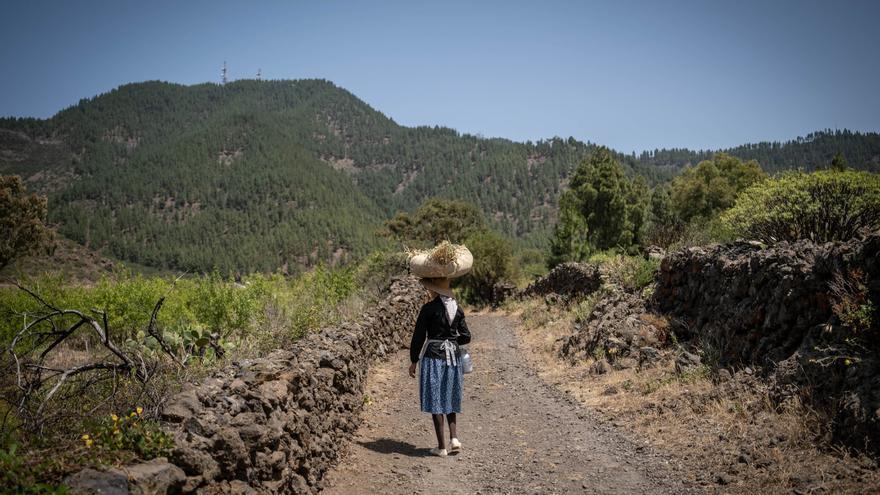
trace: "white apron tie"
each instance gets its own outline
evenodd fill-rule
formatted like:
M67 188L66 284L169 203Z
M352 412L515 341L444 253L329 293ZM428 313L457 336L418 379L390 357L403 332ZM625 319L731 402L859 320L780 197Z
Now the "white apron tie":
M424 357L427 347L430 342L440 342L441 344L440 349L446 353L445 354L446 362L447 366L457 366L458 362L455 351L456 351L456 344L447 339L428 339L422 349L420 355L420 359Z

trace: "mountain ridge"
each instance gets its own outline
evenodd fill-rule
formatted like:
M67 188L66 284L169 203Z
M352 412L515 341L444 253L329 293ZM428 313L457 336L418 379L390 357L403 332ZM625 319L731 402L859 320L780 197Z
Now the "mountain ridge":
M597 145L569 137L522 143L500 138L487 139L438 126L404 127L329 80L241 81L221 85L207 83L191 86L155 81L128 84L76 104L47 119L0 119L0 173L18 173L35 189L50 196L50 217L61 233L86 246L98 246L119 259L169 269L234 272L292 270L322 261L335 262L362 255L388 243L375 234L382 222L399 210L411 211L430 196L469 200L481 208L496 228L525 245L543 246L556 216L556 200L574 167ZM666 181L688 162L695 163L707 153L687 150L661 150L639 156L616 153L629 174L643 174L651 184ZM880 140L875 133L844 135L860 156L871 156L869 168L880 159ZM804 166L816 168L831 160L813 149ZM772 159L793 146L755 147Z

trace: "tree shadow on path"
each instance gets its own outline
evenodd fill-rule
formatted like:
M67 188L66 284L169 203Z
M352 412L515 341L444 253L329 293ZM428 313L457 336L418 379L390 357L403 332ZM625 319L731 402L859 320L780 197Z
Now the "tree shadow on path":
M387 438L383 438L371 441L358 441L357 443L366 448L375 452L385 454L398 454L413 457L426 457L429 453L429 449L419 448L409 443Z

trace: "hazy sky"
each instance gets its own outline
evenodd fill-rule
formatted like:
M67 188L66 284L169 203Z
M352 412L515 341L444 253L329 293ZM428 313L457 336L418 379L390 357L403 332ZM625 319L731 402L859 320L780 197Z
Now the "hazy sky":
M260 68L265 78L328 78L403 125L445 125L464 132L522 140L569 136L608 145L625 152L662 147L718 148L762 140L785 140L827 127L880 131L880 39L877 35L880 1L609 1L605 2L501 1L219 1L78 1L4 0L0 9L0 115L47 117L81 99L107 91L125 83L156 79L188 84L218 80L221 63L228 62L230 78L252 78Z

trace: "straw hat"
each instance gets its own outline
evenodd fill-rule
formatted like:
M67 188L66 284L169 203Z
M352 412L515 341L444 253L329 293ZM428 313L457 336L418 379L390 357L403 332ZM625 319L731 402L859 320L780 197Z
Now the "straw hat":
M455 245L445 240L431 250L409 251L409 262L411 273L421 278L456 278L465 275L473 268L473 255L464 245Z

